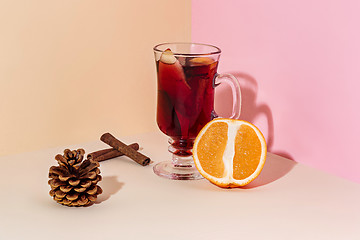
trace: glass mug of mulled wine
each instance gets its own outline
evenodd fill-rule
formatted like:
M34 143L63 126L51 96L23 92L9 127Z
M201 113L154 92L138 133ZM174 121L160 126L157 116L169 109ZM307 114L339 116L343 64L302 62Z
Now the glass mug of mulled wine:
M217 47L208 44L186 43L166 43L157 45L153 48L155 56L157 72L158 93L157 98L157 122L158 126L163 133L170 137L168 150L173 154L172 161L166 161L156 164L153 169L156 174L165 178L189 180L194 179L201 179L202 177L194 165L192 154L193 143L200 130L210 121L214 118L218 117L214 110L214 88L223 83L227 83L231 87L233 96L233 108L231 118L237 119L240 115L241 107L241 95L240 86L236 78L230 74L218 74L217 69L221 50Z

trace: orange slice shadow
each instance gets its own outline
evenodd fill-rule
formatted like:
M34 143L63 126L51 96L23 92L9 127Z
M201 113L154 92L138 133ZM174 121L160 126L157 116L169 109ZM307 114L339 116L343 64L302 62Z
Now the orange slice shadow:
M263 169L259 176L250 183L247 185L240 187L246 189L247 189L259 187L273 182L281 178L291 171L293 167L297 164L296 162L290 159L268 152L267 155L266 161L264 165Z

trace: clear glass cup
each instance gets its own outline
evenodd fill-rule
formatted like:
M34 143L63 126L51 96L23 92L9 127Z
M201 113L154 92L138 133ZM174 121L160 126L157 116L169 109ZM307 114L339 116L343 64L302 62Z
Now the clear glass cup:
M241 111L241 92L239 83L233 75L229 74L218 74L217 69L221 52L219 48L208 44L188 43L164 43L154 46L154 50L157 72L157 123L160 130L165 134L170 137L168 150L172 153L172 160L160 162L154 166L153 170L158 175L169 179L190 180L203 178L194 165L192 154L193 143L198 133L209 121L218 116L214 110L214 90L220 83L227 83L231 87L233 96L233 110L230 118L238 119Z

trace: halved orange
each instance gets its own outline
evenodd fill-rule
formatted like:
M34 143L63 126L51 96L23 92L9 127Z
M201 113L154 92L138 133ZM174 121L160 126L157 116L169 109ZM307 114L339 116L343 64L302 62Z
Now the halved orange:
M202 176L211 182L221 187L227 188L243 186L254 180L260 173L265 163L267 150L265 138L257 127L247 121L218 118L207 123L200 132L195 140L193 150L193 156L195 165Z

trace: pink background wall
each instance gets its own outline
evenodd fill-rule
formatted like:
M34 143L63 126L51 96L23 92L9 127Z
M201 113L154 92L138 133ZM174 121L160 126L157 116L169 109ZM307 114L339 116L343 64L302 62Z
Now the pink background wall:
M218 72L230 72L237 76L241 82L243 95L243 109L241 118L255 123L266 136L270 151L354 181L360 182L360 158L359 154L360 118L359 108L360 98L359 90L360 86L360 1L323 0L319 1L306 0L300 1L275 0L271 1L233 0L226 1L206 0L192 0L192 41L214 44L223 50ZM222 101L215 106L220 113L225 114L229 111L229 101L226 88L221 88L217 99Z

